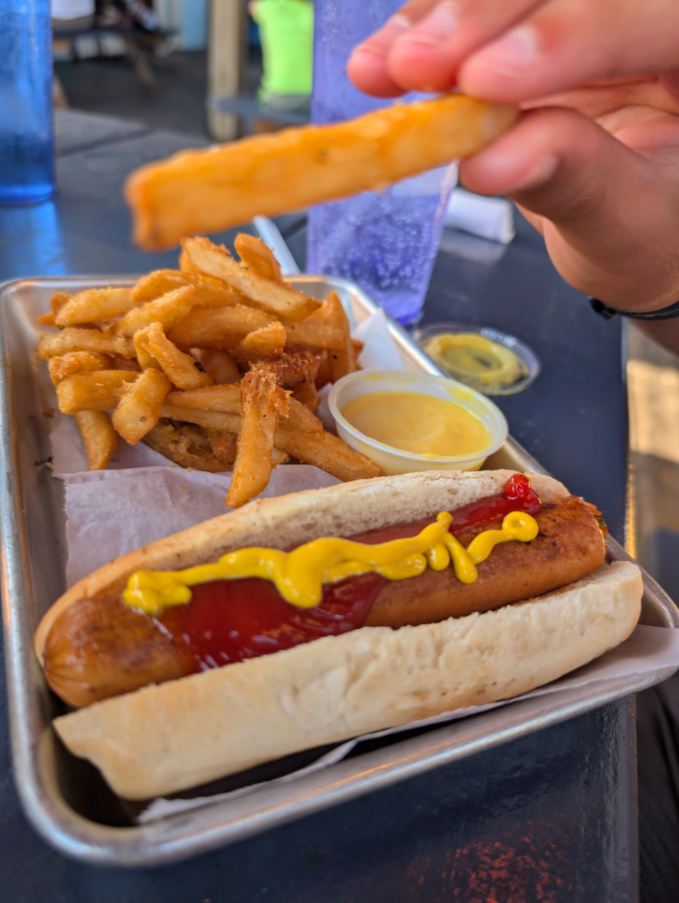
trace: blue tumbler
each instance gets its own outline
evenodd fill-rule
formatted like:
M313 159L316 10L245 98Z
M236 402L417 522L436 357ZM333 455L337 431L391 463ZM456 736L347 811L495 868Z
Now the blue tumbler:
M52 111L52 71L51 32L49 0L0 0L0 204L16 204L39 201L50 197L55 192Z
M348 199L315 207L310 210L307 252L307 270L312 273L342 276L358 284L394 318L404 325L412 325L420 316L441 237L448 200L456 182L456 167L452 165L428 172L377 192L367 192ZM315 4L314 67L312 120L323 124L357 116L386 105L389 101L367 97L353 87L346 75L346 63L355 45L379 27L404 4L404 0L321 0ZM413 94L405 100L417 99Z

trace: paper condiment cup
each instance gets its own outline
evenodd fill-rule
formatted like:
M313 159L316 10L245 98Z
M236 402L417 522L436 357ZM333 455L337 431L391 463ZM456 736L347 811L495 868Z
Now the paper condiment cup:
M335 421L338 434L347 444L361 452L378 464L384 474L393 474L432 470L479 470L489 456L500 448L507 436L508 428L503 413L484 395L452 379L409 370L389 370L385 371L358 371L341 378L333 387L328 398L329 406ZM487 445L470 454L435 457L402 450L378 441L364 434L351 424L342 413L343 408L356 397L380 392L403 392L429 395L459 405L478 418L485 425L490 437Z

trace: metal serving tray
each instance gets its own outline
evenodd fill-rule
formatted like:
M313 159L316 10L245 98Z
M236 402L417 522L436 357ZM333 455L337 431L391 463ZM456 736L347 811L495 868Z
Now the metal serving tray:
M2 545L2 587L12 745L16 781L25 810L37 831L62 852L87 862L126 866L146 866L187 857L244 838L586 712L670 676L671 669L640 681L639 676L613 680L511 704L414 735L396 737L386 745L285 783L265 785L246 794L193 811L135 827L91 765L70 756L56 740L49 721L62 705L47 690L33 652L32 637L41 616L64 589L64 533L62 488L48 469L50 411L56 404L47 369L34 352L38 333L35 317L49 309L49 297L56 291L74 292L98 285L129 286L135 279L118 277L63 278L13 281L0 286L3 367L0 376L0 461L3 477L0 493L0 526ZM291 282L311 295L323 297L334 288L358 324L377 309L364 293L345 280L296 275ZM657 626L678 627L679 615L671 600L647 574L641 623ZM434 373L440 372L397 324L389 326L405 365ZM517 443L510 439L487 465L545 472ZM626 552L611 539L607 546L611 559L628 559Z

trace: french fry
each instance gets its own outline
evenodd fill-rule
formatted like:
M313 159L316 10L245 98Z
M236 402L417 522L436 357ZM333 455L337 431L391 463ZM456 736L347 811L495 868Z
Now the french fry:
M117 449L119 442L118 435L114 428L108 415L101 411L80 411L73 415L78 429L82 437L88 461L88 469L92 471L105 469L110 459Z
M328 359L330 375L330 382L335 382L343 376L358 369L358 363L351 336L349 320L337 293L333 291L329 293L320 310L315 312L309 319L315 321L326 323L340 330L343 336L342 346L328 351Z
M65 414L74 414L81 411L101 411L112 410L117 406L121 392L127 384L135 381L140 374L132 371L118 370L101 370L73 374L62 380L56 387L58 401L61 412Z
M183 247L193 263L201 272L221 279L227 282L248 299L263 308L292 320L301 320L320 307L320 302L308 297L284 284L265 279L246 269L233 258L225 248L215 245L203 236L183 240Z
M214 430L234 433L238 432L240 418L239 414L224 413L212 410L202 410L177 406L165 403L160 410L160 417L182 422L195 424L207 430Z
M86 290L70 297L55 316L55 322L58 327L75 326L109 320L124 315L135 306L131 298L131 290L127 288L112 288Z
M175 414L162 414L165 416L196 423L200 425L208 425L209 421L194 420L189 417L189 412L218 413L239 417L241 412L241 391L240 384L213 386L187 391L172 391L165 400L165 407L171 406ZM289 399L287 414L281 415L292 428L312 432L323 431L322 422L317 418L302 404L294 398ZM229 426L215 427L238 433L238 422L230 421L231 425L236 425L232 431Z
M343 330L334 325L309 318L303 321L295 322L285 319L281 321L285 327L287 336L286 347L304 346L315 350L340 349L344 346L344 335Z
M105 334L96 329L87 329L79 327L66 327L57 334L41 337L38 344L38 356L46 360L52 357L60 356L73 351L89 351L107 355L118 355L124 358L135 358L134 343L127 337Z
M490 104L457 94L447 94L428 100L385 108L349 121L323 126L314 125L251 137L216 148L184 151L165 160L140 167L128 179L124 190L133 215L133 240L146 251L174 247L183 236L217 232L251 220L256 215L274 216L365 191L382 189L386 185L475 153L510 128L516 120L519 111L511 105Z
M150 367L142 372L121 399L112 416L112 423L115 429L129 444L134 445L139 441L157 424L164 399L172 387L170 380L163 372Z
M49 373L53 383L57 385L65 378L79 372L109 369L110 358L95 352L81 351L68 352L62 356L50 358L48 362Z
M145 303L155 300L170 291L190 285L195 288L194 301L194 307L209 306L221 306L242 303L243 297L224 281L198 273L186 273L175 270L157 270L142 277L136 284L132 290L131 297L135 303Z
M229 432L208 429L206 432L215 456L225 463L232 465L236 458L237 446L237 435Z
M155 322L159 322L164 328L168 329L186 317L192 309L195 290L193 286L189 285L175 289L148 303L137 307L129 312L113 326L113 332L118 335L127 336L132 336L138 331Z
M269 324L246 335L238 348L238 356L251 360L258 360L282 354L286 343L287 337L286 331L282 323L278 321L274 321Z
M236 455L231 483L226 499L227 506L234 508L240 507L263 490L268 484L273 466L272 461L273 441L279 415L288 414L288 393L279 387L274 376L267 372L254 368L241 380L241 413Z
M188 350L193 347L214 348L236 348L247 334L271 323L275 318L261 310L243 305L235 305L230 307L216 308L194 308L178 325L166 331L167 337L183 350Z
M147 331L152 327L147 327L137 331L134 335L133 339L137 360L142 370L151 368L159 370L162 369L160 364L152 354L149 349L145 339Z
M320 389L327 384L331 382L331 372L329 359L330 351L328 350L322 350L319 356L319 366L315 382L316 389Z
M273 440L276 447L286 452L303 463L311 464L344 481L371 478L380 475L379 467L371 460L359 452L353 449L336 436L325 431L308 432L294 428L280 421Z
M232 355L224 349L191 349L191 353L198 359L215 384L226 384L239 382L241 374L237 364Z
M188 390L213 384L211 378L205 371L201 363L190 355L183 352L167 338L160 323L156 322L135 334L135 347L145 348L176 387Z
M53 294L50 300L51 309L50 312L37 317L37 322L45 326L57 327L56 316L63 305L68 301L71 296L67 293L62 292L58 292Z
M303 405L313 413L317 410L321 402L321 396L313 383L302 383L293 388L293 398Z
M250 271L263 278L282 283L284 282L280 265L272 250L260 239L242 232L235 239L234 246L237 253L242 262Z

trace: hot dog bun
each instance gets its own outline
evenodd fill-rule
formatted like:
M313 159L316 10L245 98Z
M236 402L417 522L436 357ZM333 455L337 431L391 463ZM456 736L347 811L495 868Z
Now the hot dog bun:
M95 763L118 794L135 799L171 793L298 751L455 709L511 697L550 681L586 663L626 639L639 617L642 590L639 569L629 563L613 563L559 592L480 615L398 629L367 627L339 637L330 637L285 651L150 687L99 703L55 720L55 729L71 751ZM39 656L55 617L68 606L112 588L122 588L130 575L139 568L170 569L213 560L229 550L250 545L290 547L323 535L350 535L396 522L410 522L500 492L512 472L410 474L354 483L258 502L121 557L74 586L44 618L35 640ZM547 477L530 477L544 503L568 494L562 485Z

